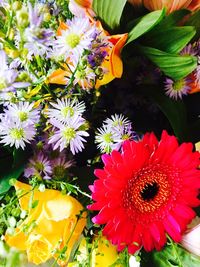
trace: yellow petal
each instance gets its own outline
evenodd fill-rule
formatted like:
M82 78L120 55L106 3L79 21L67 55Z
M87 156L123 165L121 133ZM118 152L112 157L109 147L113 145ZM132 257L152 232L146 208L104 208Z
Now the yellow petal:
M52 256L52 252L54 248L51 243L49 243L47 239L42 235L38 234L31 234L28 239L27 242L27 251L28 261L38 265L45 262L51 258Z
M92 255L92 263L91 267L100 267L98 266L108 267L115 263L117 261L118 257L118 255L116 247L111 244L105 237L99 237L93 242L96 242L94 246L94 249ZM122 265L118 265L116 266L120 266Z
M196 151L199 151L200 153L200 141L195 144Z

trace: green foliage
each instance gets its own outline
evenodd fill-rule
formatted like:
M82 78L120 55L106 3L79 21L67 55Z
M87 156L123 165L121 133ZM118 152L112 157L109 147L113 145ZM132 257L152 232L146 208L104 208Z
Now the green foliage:
M178 80L185 77L193 71L197 66L197 58L193 56L185 55L183 55L183 56L165 52L154 48L148 47L142 47L141 52L144 54L156 65L168 76L175 80Z
M99 18L112 30L120 26L120 21L124 7L126 3L126 0L103 0L93 0L93 9Z
M163 28L159 30L154 30L152 34L149 34L148 38L145 43L147 45L161 50L170 53L177 53L181 51L189 42L194 36L196 32L194 27L190 26L186 26L184 27L169 27Z
M16 150L14 150L11 160L13 163L11 168L7 169L7 172L5 172L1 175L0 180L0 195L5 193L9 190L11 186L10 181L12 179L18 179L23 172L25 163L28 159L28 155L27 151L24 151L20 149Z
M141 18L137 24L133 28L129 33L129 35L128 39L127 44L135 40L152 29L156 25L163 19L165 15L165 11L163 10L157 10L159 11L154 11L150 13L149 13Z
M141 264L141 267L199 267L200 265L200 258L188 252L181 247L174 243L171 243L162 250L162 251L158 252L154 252L147 254L143 252Z

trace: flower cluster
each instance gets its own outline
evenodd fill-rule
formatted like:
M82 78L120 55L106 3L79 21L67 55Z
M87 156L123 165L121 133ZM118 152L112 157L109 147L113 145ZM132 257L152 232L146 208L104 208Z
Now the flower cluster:
M0 135L1 139L0 143L2 143L6 145L14 146L18 149L20 146L23 150L25 147L25 143L29 143L33 140L35 135L36 135L36 125L39 121L39 109L34 109L34 103L22 102L20 102L16 104L9 104L4 108L4 112L1 116L0 121Z
M159 267L171 264L175 267L200 265L199 242L194 240L199 231L200 184L199 121L200 71L199 0L143 0L118 1L114 0L39 0L0 0L0 183L0 265L7 267L14 266L21 267L30 264L39 265L45 263L49 266L88 267L94 266L105 267L145 267L150 266Z
M116 150L120 150L121 146L124 141L129 139L129 140L133 139L134 135L134 133L132 129L131 122L121 114L119 115L116 114L111 116L111 118L107 118L104 122L101 128L98 129L98 133L96 135L96 140L95 140L98 145L97 146L101 151L103 154L104 152L108 153L115 149Z

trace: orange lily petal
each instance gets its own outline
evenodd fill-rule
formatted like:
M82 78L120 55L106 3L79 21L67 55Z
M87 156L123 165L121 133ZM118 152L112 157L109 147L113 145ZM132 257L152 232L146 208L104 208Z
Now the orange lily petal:
M196 11L200 9L200 0L192 0L191 4L188 6L188 9L192 11Z
M193 73L189 75L189 77L191 80L190 84L188 85L192 88L191 89L189 92L189 94L191 94L195 93L200 92L200 86L198 83L197 85L196 79L194 73Z

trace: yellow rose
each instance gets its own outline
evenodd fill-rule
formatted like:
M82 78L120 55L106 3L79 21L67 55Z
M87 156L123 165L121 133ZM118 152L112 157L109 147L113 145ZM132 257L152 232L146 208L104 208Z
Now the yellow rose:
M14 235L6 234L5 239L10 246L15 247L20 250L25 250L29 261L35 264L40 264L48 260L53 257L58 260L58 264L62 266L66 264L69 258L71 252L75 244L78 240L86 224L86 212L82 212L83 208L81 204L74 198L68 195L64 195L59 191L47 189L43 192L41 192L36 189L33 190L31 186L20 182L15 182L15 188L18 194L20 193L19 201L22 210L26 210L28 212L28 216L21 225L17 227ZM32 203L39 203L33 208L29 208L30 199L32 199ZM59 251L62 251L62 257L64 253L64 258L59 259Z
M109 242L104 236L99 236L94 239L92 246L91 264L90 267L108 267L115 263L118 259L118 255L116 247ZM81 262L86 260L91 256L88 254L86 240L84 239L83 238L79 247L79 254L77 258L78 262ZM73 262L68 264L68 267L76 267L78 263L74 262ZM116 267L121 267L123 266L118 264Z

